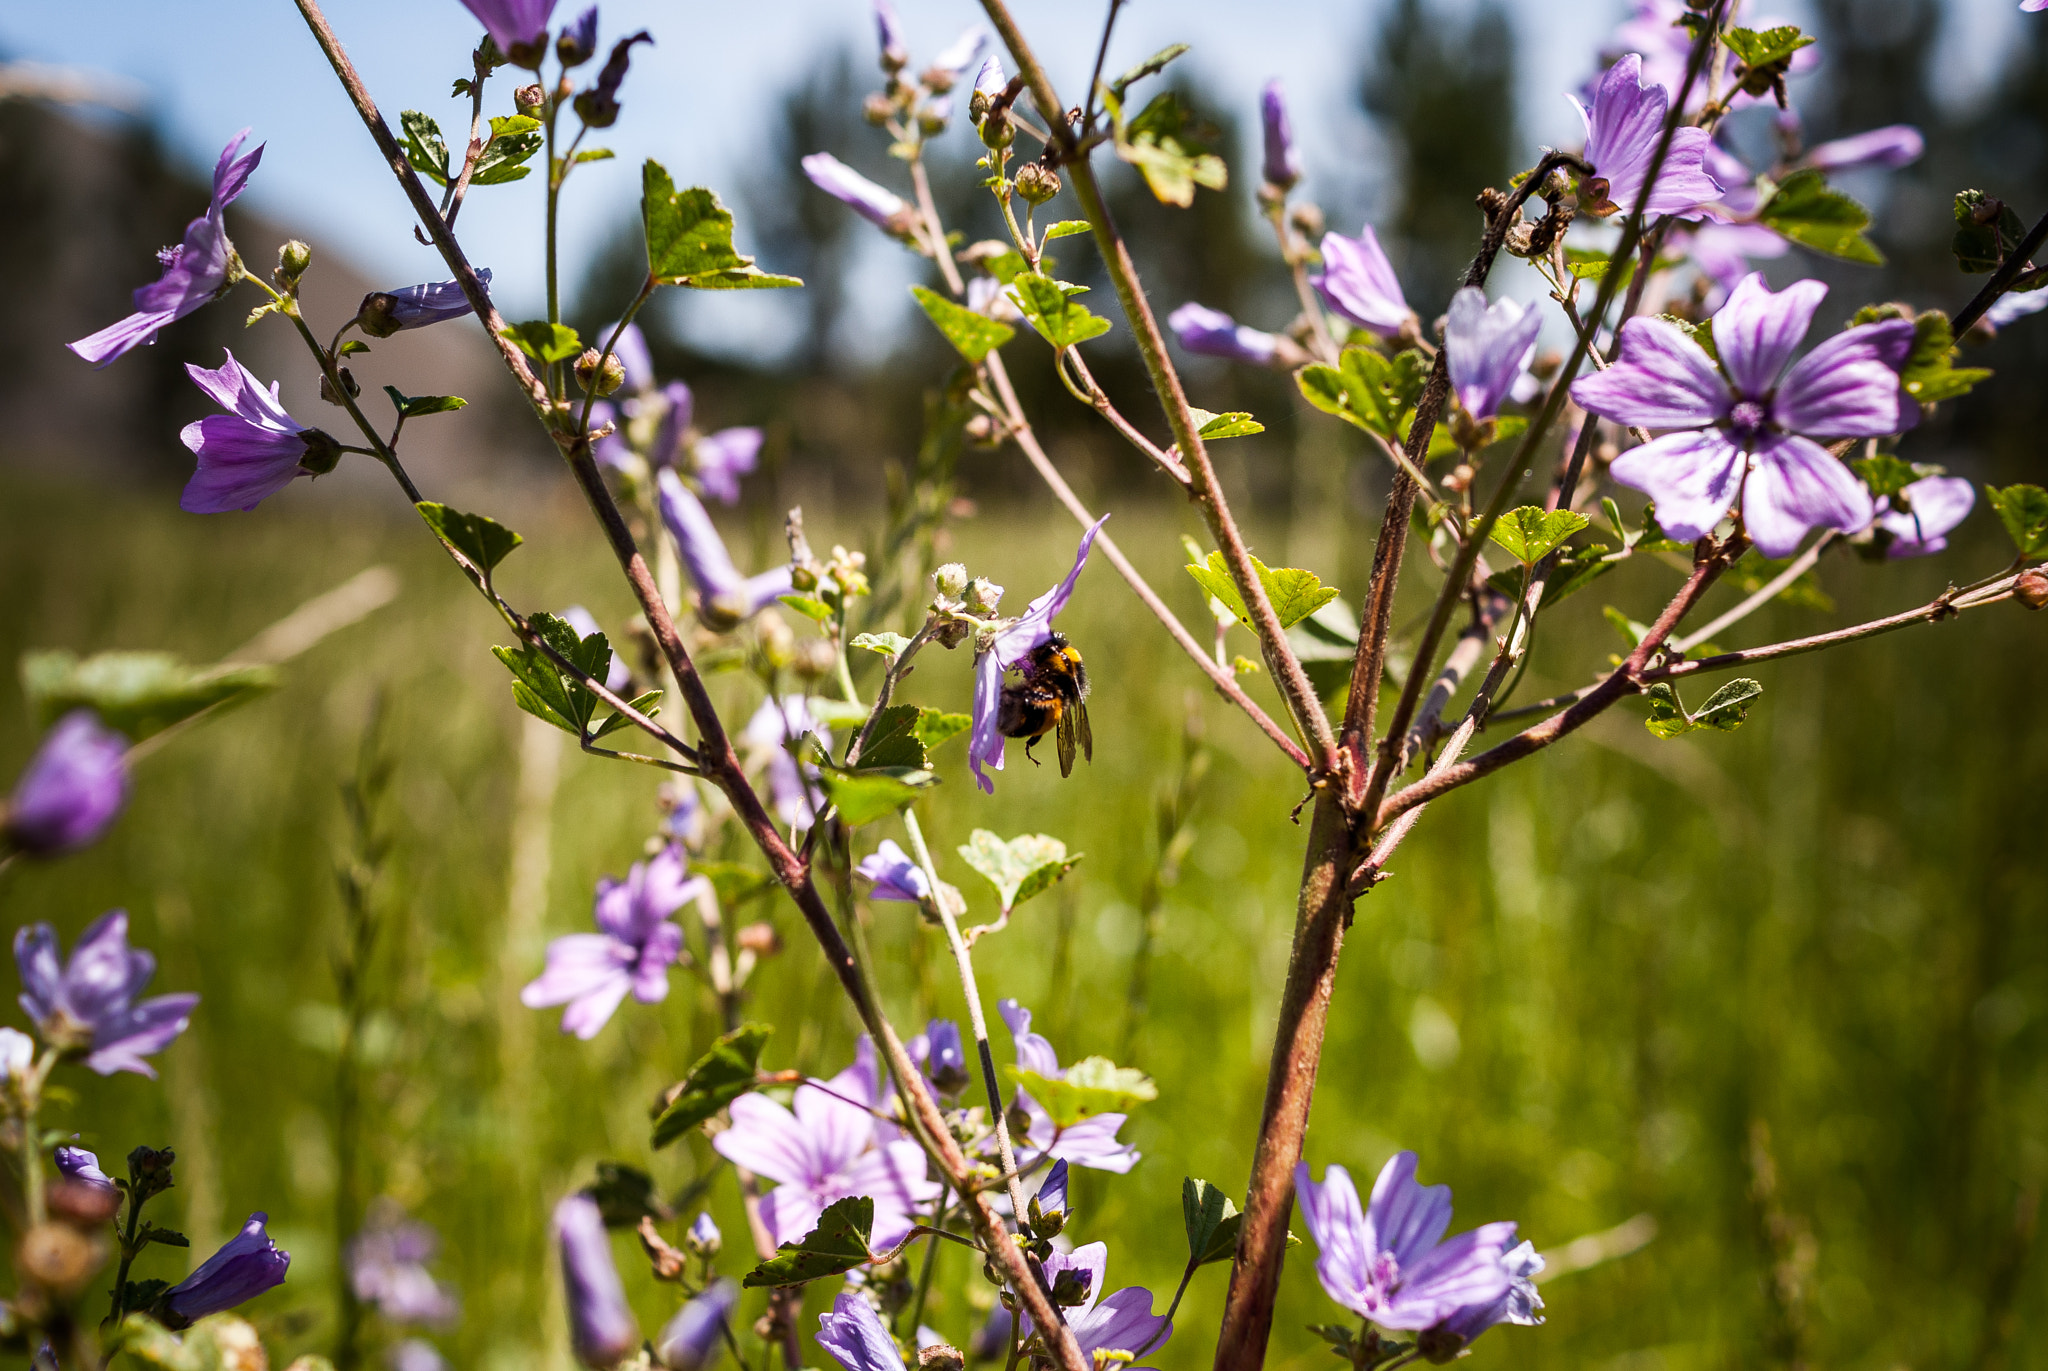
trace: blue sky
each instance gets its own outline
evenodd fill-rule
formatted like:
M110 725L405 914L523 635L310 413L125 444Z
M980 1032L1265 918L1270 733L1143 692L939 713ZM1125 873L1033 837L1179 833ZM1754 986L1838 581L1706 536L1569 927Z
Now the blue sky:
M236 130L250 124L269 149L248 198L265 215L399 283L436 274L435 255L413 242L401 198L288 0L68 0L63 4L0 7L0 55L105 72L124 81L182 159L199 171ZM632 207L642 157L659 157L682 183L708 183L733 201L749 160L760 155L762 119L773 99L840 42L873 48L867 0L759 0L747 5L682 5L673 0L605 0L603 40L645 26L659 45L636 50L623 121L603 138L618 160L582 168L564 210L565 260L582 261ZM1111 70L1178 39L1194 44L1187 59L1249 114L1266 77L1285 77L1312 174L1370 146L1347 101L1355 57L1379 0L1185 0L1177 5L1138 0L1120 22ZM447 93L481 30L456 0L328 0L328 13L393 125L400 108L422 108L456 129L468 115ZM1622 0L1510 0L1522 40L1524 135L1535 143L1574 141L1578 124L1561 92L1588 74L1591 50L1624 7ZM497 268L499 293L513 313L536 305L540 198L534 178L472 199L461 225L473 259ZM1101 0L1021 0L1015 8L1065 91L1081 90L1101 15ZM1965 91L1995 70L2004 38L2021 19L2010 0L1960 0L1940 57ZM971 0L897 0L915 54L928 57L980 16ZM1800 19L1806 0L1789 0L1768 8Z

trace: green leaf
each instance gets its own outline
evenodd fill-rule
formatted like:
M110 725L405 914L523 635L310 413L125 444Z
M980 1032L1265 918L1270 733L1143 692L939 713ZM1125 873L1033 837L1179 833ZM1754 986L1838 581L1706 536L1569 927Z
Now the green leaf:
M577 332L569 326L538 320L508 326L500 331L500 336L512 342L527 356L546 363L566 361L579 355L584 346Z
M863 633L854 637L849 644L852 648L869 650L892 659L900 654L909 644L911 639L892 632L877 633Z
M1215 131L1194 116L1175 91L1165 91L1154 97L1136 117L1125 122L1119 96L1110 102L1117 153L1121 159L1137 167L1158 200L1184 208L1191 206L1197 185L1220 191L1227 186L1227 168L1222 158L1209 149Z
M422 501L416 507L421 516L439 537L462 553L488 578L498 564L524 541L521 535L485 516L465 513L438 502Z
M773 1029L769 1025L749 1022L718 1038L690 1069L682 1081L665 1093L653 1125L652 1145L657 1151L704 1123L735 1100L755 1088L760 1056Z
M430 396L410 397L405 395L395 387L387 385L383 388L402 418L410 418L457 410L466 406L467 400L454 396Z
M1127 88L1139 80L1159 72L1190 49L1190 44L1176 43L1163 48L1141 63L1131 68L1110 83L1109 89L1116 100L1121 101Z
M449 156L443 136L436 121L421 111L406 110L401 112L401 124L407 161L418 172L444 187L451 181L448 165Z
M967 730L972 723L970 714L949 712L931 708L920 708L918 721L915 727L916 736L929 752L951 738Z
M1057 1078L1012 1066L1004 1068L1005 1078L1013 1085L1023 1089L1044 1108L1058 1127L1067 1127L1103 1113L1129 1111L1134 1105L1158 1098L1156 1085L1140 1070L1119 1067L1106 1058L1095 1056L1082 1060Z
M493 646L492 652L514 675L514 702L523 710L578 737L584 737L598 701L579 682L561 672L538 648L522 644L518 647ZM602 632L580 638L573 626L553 614L536 613L528 617L529 628L554 651L589 677L602 680L608 670L613 653Z
M141 1240L144 1244L153 1243L180 1248L190 1248L189 1239L180 1232L146 1223L141 1234Z
M984 265L991 276L1004 286L1010 284L1016 276L1030 271L1030 265L1019 252L1011 249L996 254L987 259ZM1049 260L1042 257L1040 263L1047 269L1051 269Z
M1090 233L1093 227L1088 220L1064 220L1047 226L1040 236L1040 244L1064 237Z
M1372 348L1355 345L1344 349L1337 368L1315 363L1297 372L1297 384L1311 404L1395 443L1402 442L1405 417L1426 384L1429 365L1418 349L1407 349L1390 357Z
M652 689L628 701L631 707L646 717L653 718L659 716L663 690ZM634 726L631 720L624 713L613 712L591 735L592 741L599 740L618 730Z
M1238 1225L1229 1221L1240 1218L1236 1206L1220 1188L1202 1180L1187 1177L1183 1182L1182 1197L1184 1224L1189 1253L1188 1266L1197 1267L1231 1254L1228 1247L1221 1254L1216 1253L1222 1231L1228 1224L1230 1248L1234 1248Z
M852 771L830 768L822 769L820 782L828 798L838 808L842 822L849 826L859 826L893 814L916 798L920 791L938 783L938 778L926 770L910 768L863 767Z
M368 344L359 339L351 338L342 343L335 353L337 360L361 353L367 353L371 351Z
M1711 319L1691 320L1676 315L1664 314L1656 317L1670 323L1681 330L1715 362L1719 363L1718 349L1713 337Z
M2032 484L2018 484L2001 489L1987 487L1987 495L2023 559L2031 560L2048 555L2048 492Z
M662 1222L674 1214L662 1200L651 1176L640 1169L615 1161L599 1161L596 1166L597 1178L592 1184L581 1188L580 1194L596 1202L606 1228L635 1228L643 1217Z
M642 214L650 272L661 283L707 289L762 288L802 286L798 278L768 274L755 267L754 258L737 253L732 245L733 217L712 191L698 186L678 191L666 169L650 158L643 167Z
M1823 172L1809 167L1793 173L1773 189L1766 183L1759 221L1790 238L1826 254L1871 265L1883 265L1885 258L1862 232L1870 223L1869 213L1857 201L1828 187Z
M868 1239L872 1230L873 1200L863 1195L841 1199L823 1211L814 1230L802 1239L780 1245L776 1256L761 1263L744 1277L742 1284L747 1288L799 1285L812 1280L843 1273L872 1260Z
M1671 739L1692 731L1694 726L1684 710L1673 687L1667 682L1659 682L1648 688L1646 695L1649 705L1649 714L1644 725L1653 735L1662 739Z
M1011 326L977 313L922 286L911 286L911 292L939 330L966 360L977 365L984 360L988 352L1009 342L1016 334Z
M1969 393L1977 383L1988 378L1993 372L1982 368L1955 368L1952 364L1957 352L1949 319L1943 311L1929 310L1917 315L1912 346L1900 372L1901 386L1912 399L1922 404L1932 404Z
M573 160L576 164L606 160L612 160L615 156L614 152L607 148L594 148L580 151Z
M1783 25L1760 31L1744 28L1729 29L1723 36L1723 42L1745 65L1753 70L1789 59L1797 51L1816 42L1813 37L1803 34L1797 26Z
M136 742L207 709L241 703L277 686L277 672L265 666L199 668L187 665L168 653L124 651L101 653L82 659L66 649L27 651L19 662L24 697L38 728L47 728L73 709L86 708L96 711L104 725Z
M1874 500L1897 495L1919 477L1911 465L1889 453L1880 453L1871 457L1852 460L1849 464L1863 480Z
M1750 705L1764 693L1760 682L1746 678L1729 681L1712 694L1693 717L1696 726L1731 732L1745 722Z
M1497 520L1491 532L1491 539L1525 565L1531 565L1587 526L1589 522L1584 516L1567 510L1546 511L1535 506L1525 506L1506 512Z
M690 864L691 871L710 880L722 909L729 913L744 903L775 887L777 883L773 876L736 862L693 860Z
M525 165L543 146L544 136L539 121L529 116L513 115L491 117L491 135L479 157L471 177L471 185L505 184L522 179L533 169Z
M1249 412L1229 412L1218 414L1191 407L1191 413L1197 424L1199 436L1208 441L1254 435L1265 431L1265 426L1256 421Z
M1953 216L1956 227L1950 248L1964 273L1981 274L1995 271L2003 262L2006 255L2024 239L2026 232L2024 223L2010 206L1979 190L1965 190L1957 194L1953 203Z
M971 833L969 842L957 848L963 859L995 887L1003 910L1008 912L1057 882L1082 858L1082 854L1069 855L1062 841L1040 834L1023 835L1007 842L988 830L976 829Z
M878 715L856 767L859 771L883 768L921 770L928 767L929 761L922 743L915 732L920 712L916 705L892 705Z
M834 617L834 610L828 603L817 597L799 593L790 593L778 597L779 602L816 621L824 622Z
M1603 543L1583 547L1562 547L1545 583L1538 610L1546 610L1617 568L1622 563ZM1518 567L1509 567L1491 576L1487 584L1512 600L1521 594L1524 572Z
M1084 287L1070 287L1037 273L1021 273L1013 278L1008 288L1010 297L1038 333L1057 349L1064 349L1110 331L1110 321L1094 314L1074 298Z
M865 725L870 708L855 702L830 697L808 696L806 700L806 707L814 721L828 729L844 729L857 731Z
M1269 569L1255 556L1250 561L1263 586L1283 629L1291 628L1336 598L1339 593L1338 588L1324 585L1314 572L1291 568ZM1190 564L1186 569L1202 588L1225 605L1245 627L1251 628L1249 614L1220 552L1210 552L1206 565Z
M1603 280L1612 266L1610 254L1603 250L1566 246L1566 268L1575 279L1598 282ZM1622 265L1621 277L1616 287L1617 291L1626 289L1636 269L1638 258L1632 254Z
M1649 632L1649 625L1633 620L1622 611L1610 605L1603 607L1603 616L1627 642L1631 649L1638 645Z

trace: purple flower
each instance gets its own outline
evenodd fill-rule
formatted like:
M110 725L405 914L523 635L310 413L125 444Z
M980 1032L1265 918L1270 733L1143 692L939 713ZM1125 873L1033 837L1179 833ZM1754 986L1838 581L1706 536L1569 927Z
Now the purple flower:
M707 1209L700 1213L689 1228L687 1240L692 1244L694 1249L708 1255L716 1253L722 1244L722 1234Z
M386 338L402 330L423 327L470 314L471 307L459 281L449 280L414 285L390 292L373 292L363 298L356 321L358 328L371 337ZM492 272L486 268L476 271L480 281L488 287Z
M601 626L585 607L579 604L567 607L557 616L570 625L582 639L602 632ZM605 687L615 693L624 691L631 683L631 670L615 650L611 654L604 680Z
M438 1237L430 1226L407 1219L394 1203L382 1202L372 1208L368 1225L350 1242L347 1253L351 1285L358 1301L376 1306L385 1317L401 1325L447 1326L459 1318L459 1304L454 1294L439 1283L427 1268L438 1248Z
M628 323L612 343L613 354L621 362L625 375L624 388L630 391L641 391L651 388L654 382L654 366L650 349L640 328L636 323ZM613 330L608 328L602 336L609 338Z
M1008 81L998 55L990 55L978 70L973 91L991 99L999 95L1007 88Z
M162 1304L172 1315L188 1324L205 1316L233 1308L284 1282L291 1255L278 1248L265 1229L267 1214L260 1211L252 1214L242 1230L182 1281L165 1293Z
M1475 1301L1430 1328L1418 1342L1433 1361L1448 1361L1488 1329L1503 1322L1529 1326L1545 1322L1538 1311L1544 1307L1533 1278L1544 1269L1544 1259L1527 1240L1503 1254L1499 1261L1510 1283L1505 1291L1490 1300Z
M1898 497L1885 497L1877 502L1875 526L1891 536L1885 554L1893 559L1935 554L1948 548L1946 535L1968 515L1974 504L1974 487L1964 478L1928 476L1907 485Z
M893 839L883 839L876 851L856 865L856 873L874 884L869 897L875 900L920 903L931 893L929 883L923 871Z
M684 565L699 593L698 615L708 627L723 632L737 627L793 589L792 573L788 564L748 578L737 571L714 524L698 497L685 486L673 469L665 468L658 473L657 483L664 522L675 540Z
M1002 771L1004 763L1004 739L997 729L997 717L1004 673L1025 663L1033 651L1052 637L1051 621L1066 606L1098 532L1110 516L1104 515L1083 533L1071 571L1060 583L1031 602L1024 614L995 633L988 647L975 659L975 691L969 754L970 766L983 792L993 794L993 781L983 773L984 765Z
M181 243L159 254L164 269L159 280L132 293L136 312L105 329L67 345L76 354L100 368L136 346L153 343L160 328L199 309L226 291L233 248L225 233L224 210L241 194L264 151L263 144L242 158L236 155L251 130L244 129L229 142L216 163L211 201L205 214L189 222Z
M872 1065L863 1071L858 1061L852 1071L825 1082L810 1081L796 1087L793 1111L758 1094L743 1095L729 1106L731 1127L712 1138L713 1149L733 1163L779 1184L760 1200L760 1214L777 1243L795 1240L811 1231L826 1206L849 1196L869 1196L875 1205L871 1242L878 1249L892 1246L910 1231L914 1209L937 1198L941 1186L926 1179L926 1158L917 1143L903 1137L882 1138L870 1109L881 1103Z
M2022 12L2040 12L2048 9L2048 0L2021 0L2020 8Z
M302 475L314 474L313 466L331 470L334 445L327 435L297 423L282 407L276 381L268 388L227 352L223 367L211 371L189 363L185 369L200 389L229 412L197 420L181 429L180 439L197 458L197 469L182 493L180 505L187 512L208 513L249 510Z
M1324 268L1309 278L1328 307L1344 319L1386 338L1396 338L1415 318L1404 298L1398 280L1369 223L1355 239L1327 232L1320 245Z
M659 407L660 418L647 459L657 468L673 466L681 455L694 413L694 398L690 387L684 381L676 380L665 384L652 402ZM640 411L637 407L631 411L637 416Z
M595 55L597 47L598 21L598 8L593 4L576 20L560 32L556 45L557 56L565 69L581 65Z
M1788 241L1776 232L1762 225L1702 222L1677 238L1675 245L1683 249L1701 275L1713 283L1713 290L1709 298L1717 308L1751 270L1751 259L1773 259L1784 256L1789 248Z
M1839 171L1874 165L1893 169L1910 164L1921 156L1925 147L1924 137L1916 127L1901 124L1883 127L1815 146L1807 152L1800 164L1828 171Z
M1122 1174L1129 1172L1142 1156L1133 1146L1119 1141L1116 1136L1127 1116L1121 1113L1101 1113L1063 1129L1058 1129L1042 1106L1024 1090L1018 1090L1011 1107L1024 1109L1030 1122L1024 1137L1013 1139L1018 1165L1025 1168L1045 1155L1077 1165ZM1066 1075L1049 1041L1031 1030L1032 1013L1014 1000L1001 1000L997 1006L1013 1037L1018 1068L1052 1079Z
M592 913L601 933L564 935L550 942L544 972L521 991L521 1002L531 1009L567 1005L560 1028L585 1040L595 1037L630 991L641 1003L658 1003L668 994L668 968L677 960L684 942L682 929L668 918L709 884L703 876L689 876L682 853L672 845L646 862L633 864L626 881L600 879Z
M1190 353L1261 365L1270 364L1278 347L1278 340L1274 335L1240 325L1229 315L1189 301L1176 309L1167 320L1182 348Z
M941 1094L954 1095L967 1086L971 1080L961 1032L957 1023L949 1019L932 1019L922 1037L923 1053L917 1053L922 1070ZM1058 1163L1055 1169L1063 1168L1064 1163Z
M137 1003L135 998L152 978L156 962L150 953L127 946L127 911L114 909L94 922L82 934L68 962L60 966L58 937L47 922L22 927L14 938L14 950L23 986L19 1002L47 1043L83 1054L86 1066L103 1076L126 1070L154 1078L155 1073L143 1058L161 1050L184 1031L200 996L188 993L155 997Z
M1542 317L1538 309L1503 298L1489 306L1483 289L1467 286L1456 293L1450 306L1445 338L1449 374L1457 399L1472 419L1481 421L1493 418L1522 375L1535 348Z
M1302 177L1302 168L1284 101L1281 81L1274 77L1262 89L1260 103L1263 134L1263 174L1266 182L1283 190L1290 188Z
M801 166L814 185L850 207L879 228L898 236L906 235L914 214L912 207L899 196L871 181L829 153L822 152L803 157Z
M1711 322L1721 368L1677 325L1657 318L1633 318L1622 328L1620 360L1608 370L1573 382L1572 396L1583 408L1624 424L1675 431L1625 453L1611 466L1615 480L1652 495L1660 524L1673 537L1687 542L1707 534L1739 498L1749 536L1767 557L1788 557L1812 526L1854 533L1869 524L1874 512L1868 492L1841 463L1807 435L1869 437L1894 433L1917 418L1901 406L1897 370L1912 345L1913 322L1895 318L1852 328L1825 341L1788 370L1787 364L1828 287L1805 280L1774 294L1755 273L1740 283Z
M54 855L79 850L100 838L124 808L129 792L129 776L125 759L128 743L124 735L104 727L89 709L71 710L51 728L19 778L0 818L0 837L17 849L36 855Z
M481 22L501 53L516 64L537 71L545 53L548 27L556 0L462 0L465 7Z
M86 1149L61 1144L54 1149L54 1164L64 1178L111 1192L115 1188L114 1183L99 1166L96 1154Z
M405 1338L394 1344L387 1353L386 1363L390 1371L448 1371L448 1364L434 1345L420 1338Z
M616 1365L640 1346L640 1331L627 1299L613 1258L610 1239L597 1203L582 1194L572 1194L560 1200L553 1211L553 1223L561 1261L573 1348L579 1360L596 1371Z
M699 438L692 449L693 472L706 494L729 506L737 504L740 497L740 477L755 470L765 437L763 430L757 427L730 427Z
M818 775L815 768L791 755L791 745L807 735L815 737L829 753L832 744L830 731L813 719L803 696L795 694L764 700L740 735L741 744L752 752L765 754L770 801L782 822L792 828L810 828L823 802L810 783Z
M699 1371L716 1363L724 1347L723 1334L725 1323L738 1299L739 1286L730 1279L721 1279L685 1304L662 1329L655 1342L656 1358L671 1371Z
M2010 292L1999 297L1985 312L1983 319L1995 329L2006 327L2020 319L2039 312L2048 307L2048 289L2037 288L2028 292Z
M1087 1296L1080 1305L1067 1308L1065 1316L1085 1358L1094 1360L1099 1353L1125 1353L1134 1356L1155 1349L1171 1337L1171 1324L1165 1316L1151 1314L1153 1294L1145 1287L1126 1287L1104 1297L1107 1253L1106 1243L1094 1242L1067 1253L1055 1252L1043 1262L1048 1283L1056 1280L1062 1272L1075 1272L1086 1280ZM1032 1329L1028 1314L1023 1321L1026 1337Z
M877 26L879 47L884 63L894 68L899 68L909 60L907 47L903 38L900 21L890 0L874 0L874 13Z
M989 39L989 31L984 25L976 24L964 30L955 41L934 58L931 70L944 73L948 83L957 82L974 63Z
M1663 133L1670 97L1663 84L1642 81L1642 57L1630 52L1607 70L1597 85L1590 112L1574 98L1588 129L1583 159L1593 168L1580 197L1584 211L1599 216L1634 212ZM1645 215L1680 214L1720 197L1723 189L1702 166L1712 136L1703 128L1681 126L1674 131L1658 180L1642 207Z
M847 1371L905 1371L905 1363L900 1349L881 1321L873 1306L856 1294L844 1291L836 1296L832 1311L820 1315L820 1329L814 1339Z
M1452 1215L1450 1187L1417 1185L1415 1153L1403 1151L1392 1157L1377 1177L1368 1206L1362 1214L1354 1186L1343 1166L1329 1165L1322 1185L1312 1182L1306 1161L1295 1169L1304 1217L1319 1251L1316 1270L1325 1291L1340 1304L1390 1330L1423 1330L1505 1295L1512 1281L1501 1259L1516 1236L1514 1222L1491 1223L1443 1242Z

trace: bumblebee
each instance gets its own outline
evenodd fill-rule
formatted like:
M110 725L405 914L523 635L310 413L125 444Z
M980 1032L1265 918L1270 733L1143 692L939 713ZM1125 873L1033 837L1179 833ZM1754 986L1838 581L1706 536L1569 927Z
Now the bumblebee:
M997 730L1005 737L1025 739L1025 756L1036 765L1040 763L1031 753L1032 745L1049 731L1054 732L1062 777L1071 775L1077 746L1092 763L1092 734L1085 703L1091 688L1081 655L1064 636L1055 633L1018 666L1023 682L1003 686L997 713Z

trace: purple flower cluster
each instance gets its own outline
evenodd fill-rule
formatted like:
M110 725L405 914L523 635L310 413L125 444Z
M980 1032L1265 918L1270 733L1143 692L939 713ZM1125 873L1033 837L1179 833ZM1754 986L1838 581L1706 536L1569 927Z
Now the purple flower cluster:
M683 950L683 931L669 917L709 885L705 877L690 875L682 852L672 845L646 862L634 864L625 880L600 879L592 912L600 933L564 935L549 943L545 971L521 991L521 1002L531 1009L566 1005L561 1030L587 1040L599 1032L629 992L642 1003L659 1003L668 993L668 970Z
M186 993L136 1000L155 973L154 956L127 944L127 911L113 910L94 922L81 936L68 962L61 962L58 938L49 923L38 923L21 928L14 937L14 951L23 986L19 1002L45 1042L82 1057L86 1066L103 1076L126 1070L154 1078L155 1072L143 1058L162 1050L186 1028L199 996Z
M1047 1282L1056 1282L1063 1273L1072 1273L1085 1281L1086 1297L1064 1311L1067 1324L1074 1334L1084 1358L1096 1365L1131 1365L1130 1360L1162 1345L1172 1335L1169 1318L1151 1313L1153 1294L1145 1287L1127 1287L1104 1296L1108 1246L1097 1241L1064 1253L1056 1251L1043 1262ZM1022 1325L1025 1337L1033 1330L1027 1314ZM1115 1359L1108 1354L1127 1354Z

